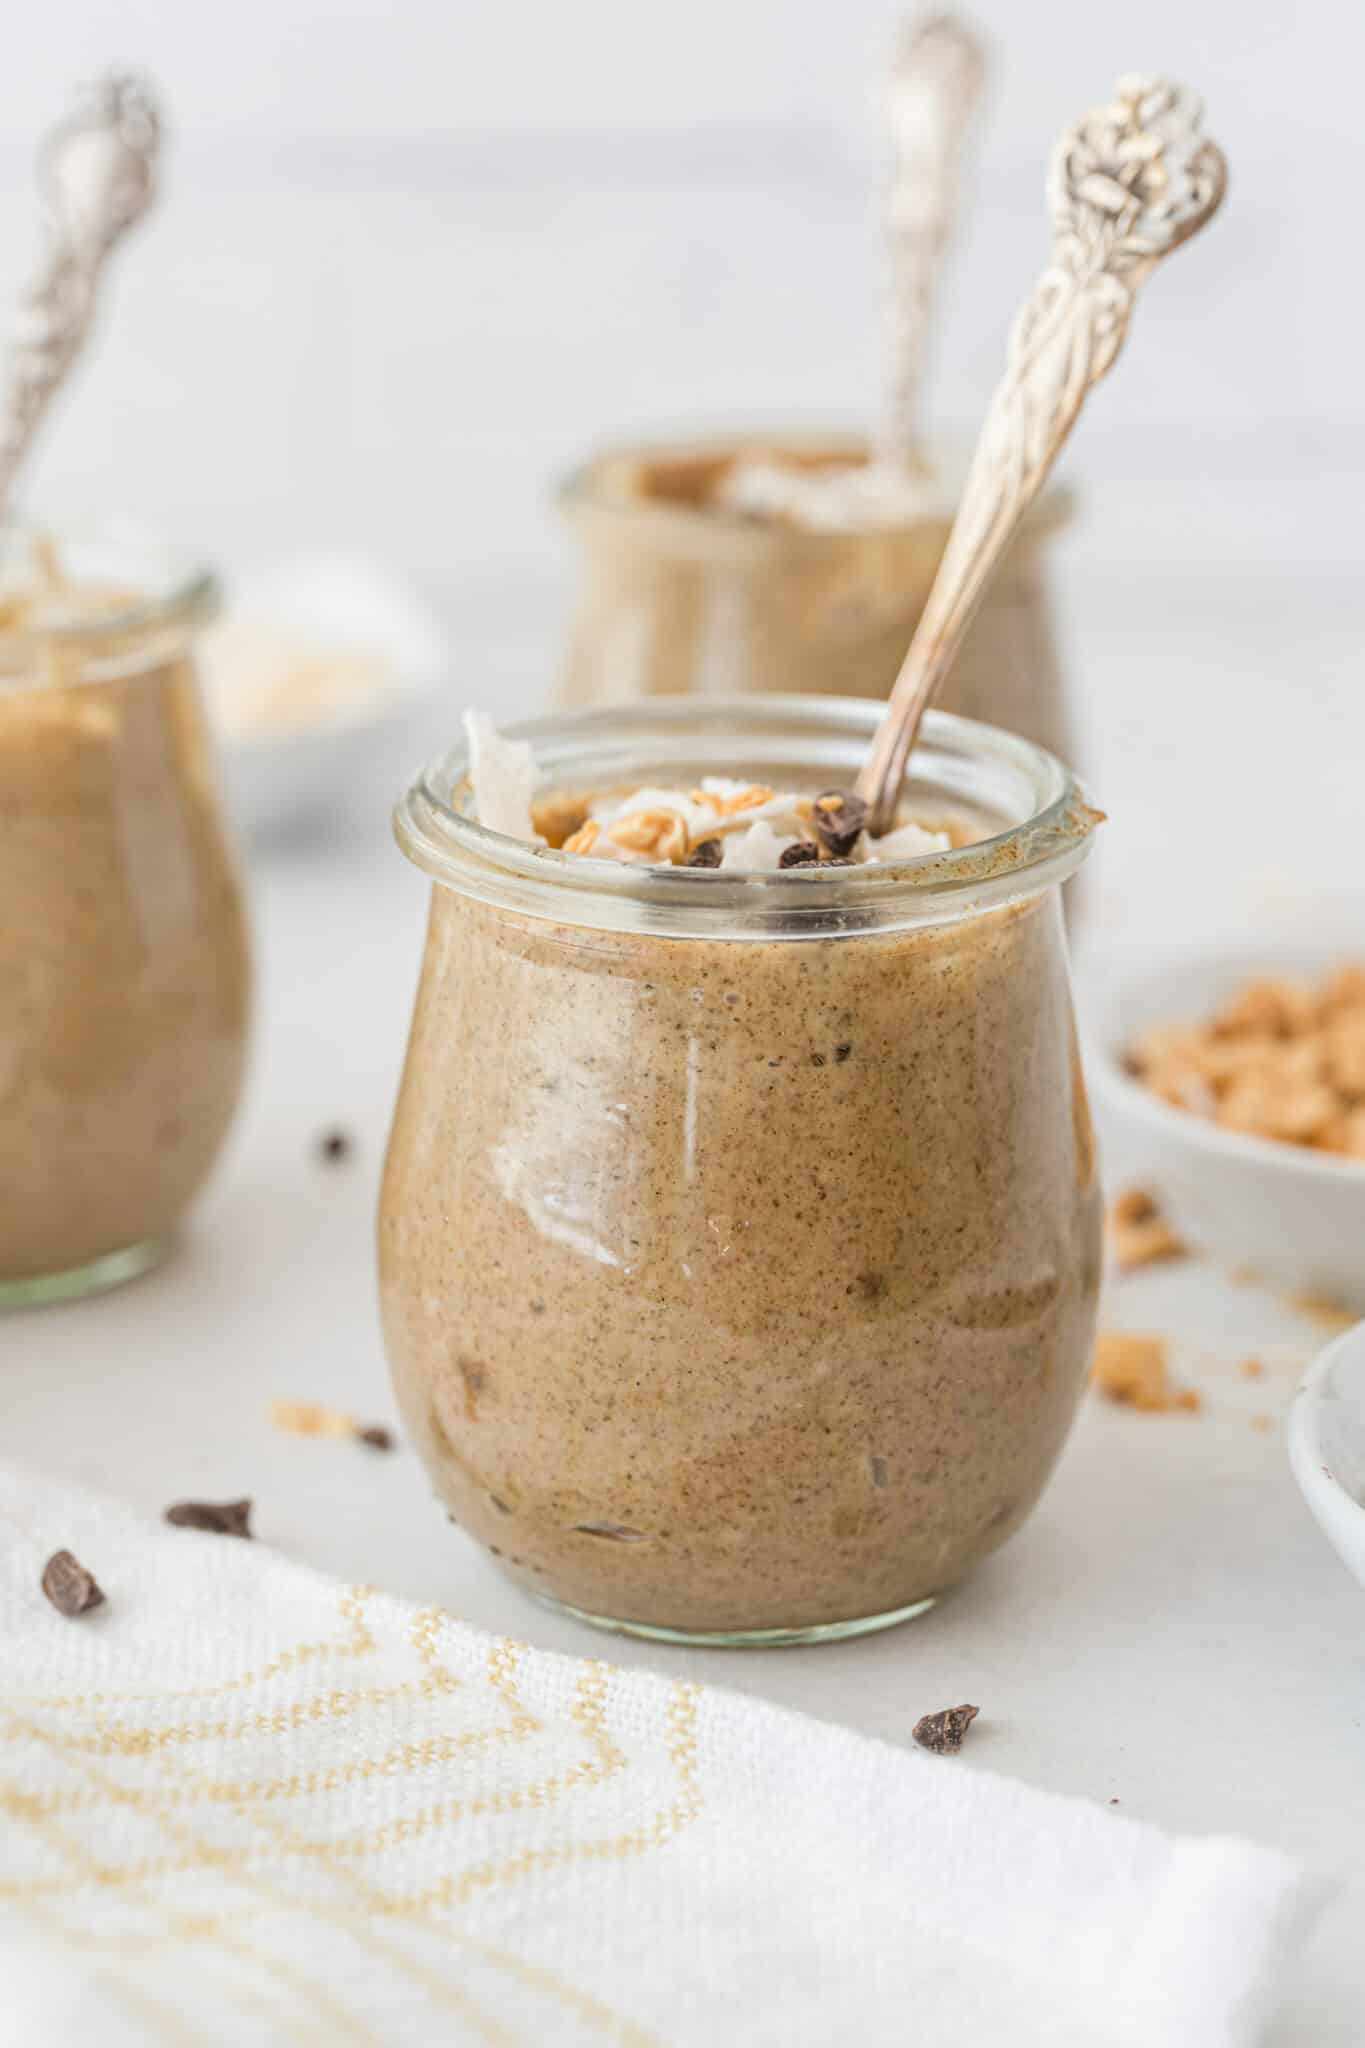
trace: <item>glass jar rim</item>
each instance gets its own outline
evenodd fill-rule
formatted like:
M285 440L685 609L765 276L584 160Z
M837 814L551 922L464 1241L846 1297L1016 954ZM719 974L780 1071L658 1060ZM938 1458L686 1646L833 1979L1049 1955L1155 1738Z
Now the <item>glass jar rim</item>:
M1100 818L1063 762L1016 734L953 714L928 713L905 780L910 808L918 786L940 801L1008 809L1002 790L1023 798L1024 814L975 843L883 864L746 873L595 861L492 831L470 814L469 758L463 741L430 761L394 809L394 831L403 853L436 882L491 906L564 923L677 937L788 939L843 936L953 921L1033 896L1062 881L1081 863ZM506 737L531 743L540 789L643 786L667 775L670 742L685 766L674 774L757 772L826 741L805 771L823 787L849 782L886 707L873 699L766 694L730 697L662 696L524 721L502 728Z
M0 587L16 579L26 564L40 564L44 551L53 550L64 578L77 587L83 582L129 584L137 593L135 601L92 616L0 623L0 674L5 654L57 645L75 650L90 647L109 654L122 642L138 640L169 627L208 623L220 609L222 592L217 573L199 560L184 556L158 538L133 529L63 535L41 522L0 522Z
M682 462L726 459L749 450L762 455L780 449L809 452L828 450L833 460L869 458L874 448L869 435L849 429L774 428L644 437L602 445L557 480L554 501L567 516L583 511L647 521L662 534L668 527L695 539L709 530L733 542L744 535L758 548L779 534L787 546L813 549L846 546L855 540L930 530L946 530L951 524L972 451L965 443L927 444L926 477L943 481L943 499L912 520L884 519L853 527L816 528L757 520L743 512L712 503L701 504L682 497L630 494L607 483L612 471L629 462ZM1018 539L1031 544L1051 537L1070 523L1076 511L1076 493L1068 481L1049 480L1027 516Z

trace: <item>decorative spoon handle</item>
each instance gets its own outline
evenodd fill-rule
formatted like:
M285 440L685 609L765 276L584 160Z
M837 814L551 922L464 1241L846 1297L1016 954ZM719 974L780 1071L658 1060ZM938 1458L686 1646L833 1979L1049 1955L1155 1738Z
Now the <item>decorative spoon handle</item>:
M1159 261L1200 229L1216 211L1226 191L1226 166L1220 149L1202 136L1202 106L1191 93L1162 79L1134 75L1120 80L1114 102L1095 110L1062 137L1052 158L1048 193L1055 231L1052 257L1014 322L1005 373L991 401L942 562L856 789L869 805L873 830L888 828L921 718L957 653L981 595L1060 452L1091 388L1111 370L1126 336L1137 292Z
M982 47L963 24L945 13L911 23L892 64L886 90L886 116L894 148L894 164L887 206L889 272L891 385L881 455L888 465L911 469L916 457L920 394L935 303L957 212L963 148L984 81L985 61Z
M13 341L8 382L0 415L0 508L10 499L14 481L47 408L80 351L92 324L100 273L115 244L142 216L153 198L161 129L160 113L148 83L132 75L110 74L100 80L46 142L39 164L50 241L42 269L24 300Z

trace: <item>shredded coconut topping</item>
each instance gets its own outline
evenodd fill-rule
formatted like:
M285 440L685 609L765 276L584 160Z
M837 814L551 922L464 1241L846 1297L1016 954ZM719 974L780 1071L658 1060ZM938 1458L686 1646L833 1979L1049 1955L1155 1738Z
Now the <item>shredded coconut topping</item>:
M804 849L793 866L814 868L834 857L857 863L884 864L948 850L953 842L950 833L903 821L878 840L859 830L863 808L845 793L807 794L774 791L766 784L710 775L689 790L648 785L629 792L612 791L559 807L564 815L584 820L563 838L552 832L551 843L576 856L646 865L683 865L699 844L720 841L719 868L730 873L776 871L792 848ZM491 829L541 845L547 842L532 826L534 771L530 746L503 738L485 715L467 712L465 720L470 749L470 777L477 819ZM553 798L540 797L535 814L544 821L556 812ZM842 814L850 819L846 839L840 839L833 823Z

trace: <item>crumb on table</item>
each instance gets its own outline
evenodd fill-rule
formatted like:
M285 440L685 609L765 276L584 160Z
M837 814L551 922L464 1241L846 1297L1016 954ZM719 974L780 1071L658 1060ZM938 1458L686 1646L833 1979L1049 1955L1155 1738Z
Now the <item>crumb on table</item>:
M1159 1261L1187 1256L1187 1248L1162 1213L1156 1199L1145 1189L1133 1187L1121 1192L1110 1204L1106 1217L1106 1241L1118 1271L1128 1271Z
M1097 1339L1092 1370L1092 1382L1110 1400L1147 1412L1198 1411L1203 1404L1196 1390L1175 1388L1169 1376L1167 1341L1161 1336L1126 1332L1102 1332Z

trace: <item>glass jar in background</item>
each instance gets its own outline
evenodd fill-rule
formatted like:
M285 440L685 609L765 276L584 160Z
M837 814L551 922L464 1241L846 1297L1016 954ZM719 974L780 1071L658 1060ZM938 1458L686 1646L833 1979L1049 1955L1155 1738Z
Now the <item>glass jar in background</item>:
M386 1168L379 1227L382 1321L400 1406L442 1503L527 1590L586 1619L639 1634L725 1643L823 1639L882 1627L921 1611L1018 1528L1038 1497L1068 1432L1089 1361L1100 1268L1099 1191L1057 898L1096 821L1061 764L1020 739L952 716L930 714L906 790L912 816L970 822L980 843L895 866L756 874L598 864L486 833L470 818L462 750L433 765L398 807L399 843L433 883L425 960ZM850 699L653 700L525 726L544 788L687 786L709 772L753 776L778 789L848 786L881 710Z
M885 697L900 667L938 567L951 523L951 495L927 489L924 515L907 524L828 530L745 516L713 502L715 486L739 460L772 458L813 471L866 462L867 444L847 437L763 437L621 448L598 457L569 479L559 501L583 551L581 579L558 696L562 704L628 703L655 694L806 693ZM1046 578L1046 544L1072 517L1071 494L1055 485L1044 493L993 580L940 696L943 708L1014 730L1065 760L1073 759L1070 711L1053 630Z
M10 531L0 541L0 1306L89 1293L128 1278L158 1261L217 1155L239 1097L247 1033L250 969L241 877L223 825L214 760L192 666L193 635L217 608L217 583L203 570L182 575L147 547L62 543Z

